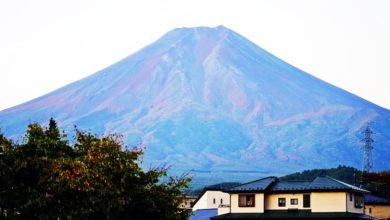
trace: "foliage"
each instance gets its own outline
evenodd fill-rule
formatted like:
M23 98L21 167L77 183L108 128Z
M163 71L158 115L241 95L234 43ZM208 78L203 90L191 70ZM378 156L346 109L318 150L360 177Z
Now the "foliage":
M350 184L359 184L360 182L361 171L360 171L355 168L346 166L341 166L341 165L336 168L324 169L320 169L306 170L302 172L299 172L280 177L281 180L294 180L311 181L315 179L316 177L321 176L329 176L333 178L337 179Z
M363 173L362 175L363 183L365 183L367 187L372 193L383 197L390 198L390 171L382 171L384 172L370 173Z
M352 167L342 166L338 166L337 168L325 169L319 169L307 170L280 177L280 179L285 180L295 180L312 181L315 177L320 176L329 176L347 183L360 186L368 190L372 193L379 196L390 198L390 171L386 171L374 173L364 173L357 169Z
M167 177L167 167L151 169L145 172L139 165L143 152L139 149L125 150L124 146L119 135L110 135L102 137L76 130L76 137L75 144L71 145L65 139L66 135L60 132L55 121L51 118L47 129L37 124L30 124L27 129L24 142L18 145L0 134L0 217L5 218L72 219L76 218L119 219L187 219L190 211L180 209L179 205L190 180L186 178Z

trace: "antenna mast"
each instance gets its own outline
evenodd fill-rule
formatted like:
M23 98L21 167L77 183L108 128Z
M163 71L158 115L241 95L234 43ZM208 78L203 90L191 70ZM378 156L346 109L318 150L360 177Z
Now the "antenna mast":
M373 157L372 159L373 144L374 140L371 137L373 133L368 124L364 132L365 136L363 140L362 141L364 144L363 151L364 149L363 164L363 173L368 173L372 171L373 167Z

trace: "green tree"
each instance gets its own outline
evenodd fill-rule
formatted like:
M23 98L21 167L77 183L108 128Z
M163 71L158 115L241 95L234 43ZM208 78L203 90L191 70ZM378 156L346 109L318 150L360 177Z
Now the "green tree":
M55 121L51 118L47 129L37 124L30 124L27 129L24 144L15 144L0 133L1 158L0 165L1 172L0 179L1 183L0 200L1 217L15 218L64 219L87 218L122 219L187 219L190 212L179 208L179 204L184 196L183 192L188 186L190 179L186 178L168 177L166 167L152 169L145 171L140 166L140 160L144 151L135 148L131 150L126 149L119 135L111 135L100 137L90 133L76 131L76 137L75 144L71 145L65 139L65 135L60 132Z
M361 171L357 170L356 168L345 166L339 165L339 166L335 168L325 169L318 169L306 170L302 172L298 172L281 177L280 178L280 179L285 180L290 180L309 181L313 181L316 177L321 176L329 176L347 183L352 184L358 184L360 181Z
M385 197L390 199L390 171L384 171L380 172L364 173L362 175L362 181L365 186L371 191L371 193L375 194L379 196Z

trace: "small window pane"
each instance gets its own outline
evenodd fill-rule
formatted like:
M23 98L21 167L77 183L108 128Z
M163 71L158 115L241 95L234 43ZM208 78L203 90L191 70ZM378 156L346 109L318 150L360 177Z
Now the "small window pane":
M355 194L354 196L355 202L354 200L355 204L355 207L358 208L363 208L364 206L364 198L362 194Z
M296 198L292 198L290 201L291 205L298 205L298 199Z
M251 194L252 195L239 195L239 207L254 207L255 205L255 195Z
M278 206L281 207L285 207L286 205L286 199L284 198L278 198Z

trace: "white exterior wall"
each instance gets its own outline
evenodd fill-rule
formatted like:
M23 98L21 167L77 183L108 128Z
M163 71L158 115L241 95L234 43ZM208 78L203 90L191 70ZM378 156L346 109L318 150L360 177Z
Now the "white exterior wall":
M239 194L231 194L231 213L263 213L264 211L264 194L262 193L256 193L255 196L255 206L253 207L239 207L239 198ZM245 193L241 194L240 195L245 195Z
M301 193L297 193L299 194L273 194L265 195L265 210L278 210L297 209L311 209L311 207L307 208L304 208L303 205L303 194ZM280 198L285 198L286 200L286 206L284 207L279 207L278 200ZM295 198L298 199L298 204L296 205L291 205L290 200Z
M347 209L346 204L346 199L347 193L345 192L312 192L311 195L311 208L312 212L346 212Z
M349 193L345 192L310 192L310 207L306 208L303 208L303 195L308 193L299 193L295 194L291 193L281 194L269 194L265 195L262 193L255 193L255 207L239 207L239 195L247 195L252 193L241 193L243 194L236 193L232 193L231 196L230 213L264 213L264 210L286 210L290 209L309 210L313 212L342 212L363 213L365 209L361 208L354 208L354 197L352 201L349 201ZM278 198L286 198L286 207L278 207ZM298 199L298 205L291 205L290 200L294 198ZM218 213L226 213L228 209L224 208L221 212Z
M222 205L229 205L230 203L230 201L229 194L221 191L214 191L208 190L210 191L206 191L193 207L192 210L194 211L200 209L207 209L218 208L221 203L221 198L223 202ZM215 200L215 205L214 202L214 198Z
M222 215L225 214L230 213L230 207L219 207L218 210L218 215Z
M355 205L355 196L353 192L352 195L353 193L352 200L351 202L350 199L350 193L346 193L346 197L347 209L348 212L357 213L363 213L364 211L364 207L363 209L364 205L362 208L356 208Z
M198 200L194 205L192 208L193 211L195 211L199 209L206 209L207 207L207 193L209 192L205 192Z

